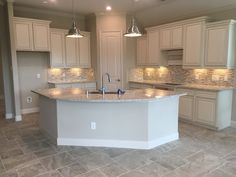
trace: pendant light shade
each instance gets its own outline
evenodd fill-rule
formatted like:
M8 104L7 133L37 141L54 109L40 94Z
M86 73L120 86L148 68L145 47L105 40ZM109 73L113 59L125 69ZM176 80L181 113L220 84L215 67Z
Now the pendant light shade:
M131 23L127 30L127 32L123 35L126 37L138 37L142 36L142 34L139 29L137 25L134 17L132 17Z
M73 38L81 38L85 36L81 34L79 28L77 28L75 18L75 13L74 6L75 8L74 4L74 0L72 0L72 4L73 16L73 20L71 28L69 30L67 35L66 36L66 37Z
M84 37L80 32L80 30L76 27L76 23L74 20L73 23L70 29L69 30L67 35L66 36L66 37L75 38L80 38Z

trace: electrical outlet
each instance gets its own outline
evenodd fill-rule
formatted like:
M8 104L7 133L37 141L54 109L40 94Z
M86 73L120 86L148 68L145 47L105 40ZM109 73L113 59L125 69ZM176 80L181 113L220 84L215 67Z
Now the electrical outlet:
M31 96L30 96L26 98L26 102L29 104L33 102L31 101L33 101Z
M195 79L198 80L200 79L200 77L198 73L196 76L195 74Z
M37 73L39 74L36 74L36 78L39 79L41 78L41 74Z
M96 128L96 122L91 122L91 125L90 126L92 130L95 130Z
M219 75L212 75L212 81L219 81L220 78Z
M228 81L228 76L226 74L224 77L224 81Z

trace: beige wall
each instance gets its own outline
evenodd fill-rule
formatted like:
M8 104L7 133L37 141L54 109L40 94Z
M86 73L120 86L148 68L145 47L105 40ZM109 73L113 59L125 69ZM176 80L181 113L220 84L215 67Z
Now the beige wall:
M50 11L41 9L24 7L18 6L14 6L14 16L28 18L32 18L44 20L49 20L53 22L49 25L53 28L65 29L69 29L71 27L72 23L72 14L68 13L64 13L55 11ZM85 17L81 15L76 15L76 20L77 24L80 29L81 30L85 30Z
M21 109L26 109L38 107L38 95L35 94L30 91L36 89L46 88L48 87L47 80L47 69L49 65L49 53L39 52L19 52L17 53L18 65L19 78L20 86L21 106ZM26 100L28 96L29 97L29 96L33 98L33 102L28 104ZM38 74L42 75L40 79L37 78L37 74Z

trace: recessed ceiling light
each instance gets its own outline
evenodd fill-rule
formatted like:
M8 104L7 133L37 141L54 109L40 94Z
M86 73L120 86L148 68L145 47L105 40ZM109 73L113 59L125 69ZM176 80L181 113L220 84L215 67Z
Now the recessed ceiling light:
M44 2L43 0L43 4L48 4L48 1L45 0Z
M109 11L113 10L112 9L112 7L110 6L106 6L106 10Z

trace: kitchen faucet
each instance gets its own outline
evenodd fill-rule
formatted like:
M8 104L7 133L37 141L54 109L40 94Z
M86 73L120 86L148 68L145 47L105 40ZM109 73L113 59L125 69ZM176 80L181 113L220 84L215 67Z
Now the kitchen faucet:
M106 89L104 85L104 76L108 76L107 77L109 84L111 82L111 78L109 73L106 73L102 75L102 86L100 90L104 95Z

